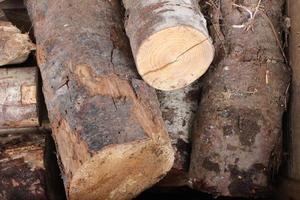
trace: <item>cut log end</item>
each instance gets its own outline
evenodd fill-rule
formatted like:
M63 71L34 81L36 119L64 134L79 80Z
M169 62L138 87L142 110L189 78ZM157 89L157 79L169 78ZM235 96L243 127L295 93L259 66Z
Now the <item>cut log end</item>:
M7 68L0 68L0 103L1 101L0 108L1 111L0 116L0 129L14 128L18 128L33 127L39 126L38 109L37 86L37 80L38 72L36 67L24 67L20 68L14 67Z
M162 177L162 172L166 173L172 167L173 161L173 152L171 146L167 145L158 148L157 144L150 140L144 140L146 141L133 142L128 144L114 145L108 147L100 153L96 155L90 160L82 165L82 167L74 174L71 184L70 182L69 195L70 199L112 199L116 200L121 199L131 199L144 190L144 185L151 185L159 181Z
M136 60L138 71L146 82L153 87L160 90L168 91L182 88L190 84L200 77L206 72L214 57L214 48L211 40L207 36L207 35L189 26L176 26L157 32L143 42L136 56Z
M29 35L27 34L22 34L20 30L14 26L9 22L6 22L0 21L0 39L1 37L0 46L1 44L0 51L1 49L0 56L0 66L15 64L18 64L23 62L26 61L31 51L35 49L35 48L34 44L30 42Z

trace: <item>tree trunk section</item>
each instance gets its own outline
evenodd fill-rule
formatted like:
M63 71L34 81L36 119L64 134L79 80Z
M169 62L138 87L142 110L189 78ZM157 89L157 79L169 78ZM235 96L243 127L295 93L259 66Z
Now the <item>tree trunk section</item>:
M160 186L174 187L180 186L184 186L188 185L188 170L190 161L191 139L192 128L196 111L198 107L199 93L200 88L199 83L195 83L185 88L174 91L158 91L158 97L163 117L168 130L175 153L175 159L174 164L172 168L165 178L160 182Z
M44 161L45 135L35 132L24 133L22 132L14 132L16 133L5 134L1 133L0 138L0 200L7 200L20 199L25 200L47 200L45 174Z
M36 67L25 67L23 68L0 68L0 111L0 129L32 127L39 126L38 112L37 103L37 85L38 73Z
M0 66L8 65L13 64L18 64L23 62L26 61L31 51L31 50L35 49L34 45L31 42L29 38L28 34L22 34L20 30L16 27L11 24L10 22L0 21Z
M147 188L159 181L169 170L173 165L174 154L159 108L159 104L154 90L149 88L143 81L136 79L136 74L128 42L122 26L122 20L120 14L120 6L119 1L93 0L88 3L77 0L38 1L28 0L27 7L33 22L37 44L37 57L43 81L43 90L53 133L59 154L60 166L68 199L115 199L131 199Z
M189 0L185 1L177 0L170 1L156 0L123 0L126 11L126 17L125 28L130 40L131 45L138 71L142 77L148 84L157 89L164 90L173 90L185 87L190 84L204 74L208 68L214 56L214 49L206 27L206 21L199 8L198 0Z
M290 74L289 70L285 63L284 57L281 51L280 34L283 0L260 1L256 0L245 0L240 4L234 4L232 0L220 1L220 5L214 5L215 9L219 6L219 10L213 10L212 29L213 34L216 39L216 49L223 49L218 54L213 67L204 83L203 94L199 107L193 138L190 172L192 187L216 195L240 197L257 197L267 195L272 190L271 179L276 174L281 161L282 123L282 117L285 110ZM249 10L254 18L250 19Z
M300 48L299 50L300 39L299 35L300 29L300 23L299 25L300 15L299 11L300 5L300 1L292 0L288 0L288 12L291 22L291 26L289 38L289 54L290 66L292 67L293 73L291 100L290 117L291 128L290 147L290 152L291 152L289 164L289 177L300 181L300 126L299 122L300 118L300 100L299 102L300 94Z

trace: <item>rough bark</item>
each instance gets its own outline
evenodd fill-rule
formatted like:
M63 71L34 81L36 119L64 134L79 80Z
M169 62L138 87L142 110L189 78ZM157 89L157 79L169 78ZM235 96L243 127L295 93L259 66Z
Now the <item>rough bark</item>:
M175 157L174 164L172 168L165 178L160 182L159 186L166 186L171 187L188 185L188 171L190 159L191 139L191 135L194 118L196 112L198 107L199 93L200 87L198 82L183 89L178 90L174 91L158 91L158 97L163 118L167 127L168 132L170 136L172 145L174 149L175 153Z
M10 22L0 21L0 66L14 64L18 64L23 62L26 61L31 51L35 48L33 44L31 42L29 38L28 34L22 34L20 30L16 27L11 24Z
M6 134L0 133L0 138L0 200L7 200L19 199L26 200L47 200L44 161L43 162L45 142L45 135L35 132L23 133L25 132L13 132L15 133Z
M290 152L291 152L289 164L289 177L293 178L300 181L300 122L299 124L300 116L300 100L299 102L300 94L300 51L299 47L300 41L299 33L300 31L300 23L299 25L300 15L299 11L300 5L300 1L294 0L288 0L288 12L290 19L291 26L290 30L289 41L289 56L290 66L292 67L293 73L291 100L290 115L291 135L289 143L290 145Z
M0 129L15 128L30 127L34 127L39 125L38 113L37 102L37 77L38 75L36 67L25 67L23 68L0 68L0 111Z
M217 195L244 197L268 195L271 190L271 176L276 174L281 160L282 115L286 107L286 101L290 73L281 50L280 37L283 0L271 0L267 1L249 0L240 1L237 5L231 0L220 1L219 9L213 11L212 30L217 41L215 48L226 50L219 51L213 67L206 79L196 121L195 130L193 134L193 140L190 173L192 187L210 193ZM249 11L253 14L254 18L250 19ZM212 7L217 8L217 3Z
M156 0L123 0L127 15L125 24L126 32L129 37L133 53L138 71L145 81L152 86L161 90L172 90L182 88L188 85L203 75L209 66L213 58L214 53L214 49L206 27L206 21L204 17L201 13L198 4L198 0L189 0L185 1L177 0L170 1Z
M162 119L158 101L154 90L149 88L144 82L137 79L128 42L124 33L120 13L119 1L93 0L88 3L78 0L37 1L33 0L27 0L27 7L33 22L37 44L37 57L44 85L43 90L53 133L59 154L60 165L68 199L130 199L135 196L161 179L173 165L173 150Z

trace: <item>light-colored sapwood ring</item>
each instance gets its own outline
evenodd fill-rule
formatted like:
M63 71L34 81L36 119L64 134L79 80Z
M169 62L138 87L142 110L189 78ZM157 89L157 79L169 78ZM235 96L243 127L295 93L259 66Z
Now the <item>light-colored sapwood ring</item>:
M214 56L214 47L211 40L207 35L192 27L182 25L164 29L155 33L142 43L136 56L136 61L138 72L148 84L157 89L166 91L178 89L182 88L190 84L200 77L206 72L212 61Z

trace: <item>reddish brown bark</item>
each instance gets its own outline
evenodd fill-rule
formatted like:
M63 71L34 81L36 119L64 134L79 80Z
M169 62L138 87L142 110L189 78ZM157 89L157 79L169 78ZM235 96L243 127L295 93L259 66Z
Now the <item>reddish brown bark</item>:
M161 179L171 167L173 163L173 151L162 119L158 101L154 90L149 88L143 81L138 80L131 57L129 45L123 30L119 1L93 0L88 3L77 0L40 1L28 0L27 7L33 23L37 44L37 57L43 81L45 99L54 136L60 160L60 165L68 198L73 199L128 199L132 198Z

